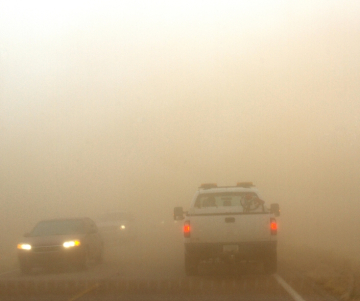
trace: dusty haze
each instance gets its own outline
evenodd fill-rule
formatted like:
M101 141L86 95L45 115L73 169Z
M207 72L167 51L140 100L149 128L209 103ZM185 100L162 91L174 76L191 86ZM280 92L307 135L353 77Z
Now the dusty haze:
M360 5L358 1L295 1L256 1L246 4L196 2L162 3L127 2L98 4L94 2L59 3L46 6L41 1L25 6L19 1L0 5L0 225L2 229L0 249L16 243L16 239L42 218L88 215L95 218L98 213L111 210L131 210L141 219L150 223L172 223L172 208L177 205L187 207L198 185L205 182L215 182L221 185L231 185L239 181L254 181L268 201L281 204L280 240L292 243L314 244L326 248L334 247L347 251L358 251L360 180L360 98Z

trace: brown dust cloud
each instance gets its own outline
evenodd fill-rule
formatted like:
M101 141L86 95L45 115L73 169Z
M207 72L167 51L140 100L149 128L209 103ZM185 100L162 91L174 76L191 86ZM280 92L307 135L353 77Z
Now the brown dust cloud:
M232 185L239 181L253 181L268 203L280 203L282 215L279 220L280 243L303 244L352 252L359 251L360 173L360 7L358 1L294 1L258 1L197 3L131 2L88 2L46 4L34 1L31 5L18 2L0 4L0 249L14 248L18 238L41 219L74 216L97 217L100 213L116 210L131 210L144 225L171 225L173 206L187 206L200 183L214 182L220 185Z

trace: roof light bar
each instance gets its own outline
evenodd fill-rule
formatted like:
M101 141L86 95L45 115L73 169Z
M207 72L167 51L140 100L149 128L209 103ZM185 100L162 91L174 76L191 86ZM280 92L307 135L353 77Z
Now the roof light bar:
M239 182L235 185L238 187L249 188L254 186L252 182Z
M217 184L215 183L203 183L205 184L200 184L202 185L198 188L206 189L215 188L217 187Z

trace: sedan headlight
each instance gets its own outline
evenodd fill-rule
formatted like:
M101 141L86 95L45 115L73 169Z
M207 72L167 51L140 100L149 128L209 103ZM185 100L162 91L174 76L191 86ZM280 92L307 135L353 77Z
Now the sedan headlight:
M125 225L121 225L120 228L122 230L124 230L126 228Z
M81 244L79 240L74 240L72 241L67 241L63 243L63 247L68 248L78 246L82 245Z
M17 247L17 249L24 250L31 250L31 248L32 248L30 244L18 244Z

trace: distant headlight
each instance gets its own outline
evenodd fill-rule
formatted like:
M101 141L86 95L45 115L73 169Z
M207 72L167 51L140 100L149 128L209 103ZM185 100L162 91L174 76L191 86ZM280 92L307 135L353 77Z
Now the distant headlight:
M17 249L26 250L31 250L31 248L32 248L30 244L18 244L17 247Z
M123 230L126 228L125 225L121 225L120 228Z
M72 240L74 241L67 241L63 243L63 247L67 248L72 247L79 246L81 245L80 241L76 240Z

